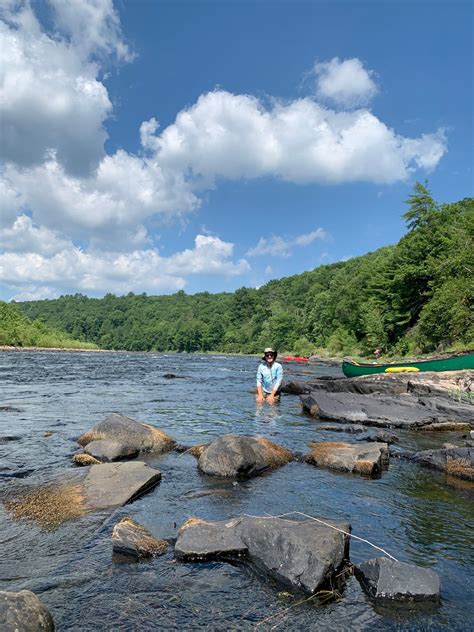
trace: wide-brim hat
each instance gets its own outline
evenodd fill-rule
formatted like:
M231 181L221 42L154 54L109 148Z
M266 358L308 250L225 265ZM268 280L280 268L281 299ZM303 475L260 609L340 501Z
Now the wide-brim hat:
M272 348L269 347L264 349L263 359L265 359L265 355L268 353L273 353L274 355L275 360L277 358L278 352Z

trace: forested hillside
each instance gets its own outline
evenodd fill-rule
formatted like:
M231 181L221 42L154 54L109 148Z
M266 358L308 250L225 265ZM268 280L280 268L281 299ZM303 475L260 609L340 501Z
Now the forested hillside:
M437 205L425 186L417 183L408 201L407 232L399 243L348 261L320 267L302 274L270 282L258 289L242 288L233 293L187 295L182 291L170 296L129 295L120 297L109 294L102 299L91 299L79 294L48 300L20 304L23 313L64 331L79 340L92 341L102 347L128 350L258 352L265 346L272 345L281 350L304 354L323 348L334 353L370 354L376 346L381 346L384 352L401 354L427 352L449 348L472 348L474 344L473 302L474 296L474 198L469 198L450 204Z
M68 348L96 348L96 344L81 342L77 341L62 331L56 331L42 322L31 320L21 313L17 306L0 301L0 345L23 347Z

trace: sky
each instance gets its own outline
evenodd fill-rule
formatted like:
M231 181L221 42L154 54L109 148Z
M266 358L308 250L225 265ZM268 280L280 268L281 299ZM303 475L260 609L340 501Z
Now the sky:
M415 181L426 181L437 202L451 202L473 195L473 3L469 0L270 1L132 0L0 0L0 299L21 301L56 297L77 292L98 298L105 294L233 291L241 286L258 287L271 280L354 257L398 241L406 230L402 216Z

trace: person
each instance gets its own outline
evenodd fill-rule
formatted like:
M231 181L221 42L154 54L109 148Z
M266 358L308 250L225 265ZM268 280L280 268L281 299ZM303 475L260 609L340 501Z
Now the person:
M280 399L279 391L283 376L283 369L281 364L276 362L277 352L271 348L264 349L264 355L257 371L257 392L256 401L260 403L266 401L272 405Z
M378 346L374 351L374 358L377 360L381 357L382 353L381 354L381 350Z

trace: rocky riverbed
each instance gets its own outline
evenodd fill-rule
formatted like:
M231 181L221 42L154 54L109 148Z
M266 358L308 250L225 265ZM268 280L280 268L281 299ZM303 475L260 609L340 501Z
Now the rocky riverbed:
M248 391L254 377L255 359L197 356L44 354L27 362L2 358L1 369L8 385L1 421L4 441L0 441L1 523L5 553L0 570L0 620L34 606L41 620L47 607L59 630L102 620L104 629L122 626L163 629L178 621L181 627L253 627L259 622L265 630L278 622L291 629L317 621L320 626L354 625L357 620L391 629L410 622L411 630L436 625L448 615L461 626L470 621L464 585L471 551L464 545L473 508L471 429L473 422L465 375L344 379L327 367L288 368L283 400L277 407L257 406ZM215 396L216 378L228 396ZM313 599L300 605L302 592ZM161 628L153 627L158 608ZM42 602L22 592L31 589ZM169 380L170 373L183 379Z

